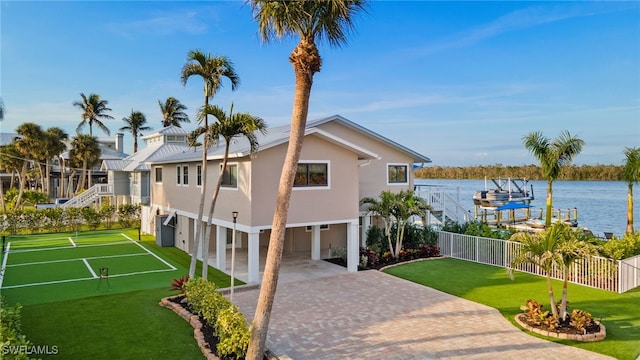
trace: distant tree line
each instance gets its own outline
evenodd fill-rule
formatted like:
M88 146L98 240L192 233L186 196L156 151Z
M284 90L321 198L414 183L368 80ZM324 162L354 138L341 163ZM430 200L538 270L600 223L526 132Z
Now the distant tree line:
M429 179L466 179L503 178L525 178L531 180L545 180L540 167L536 165L507 166L500 164L494 165L479 165L460 167L427 166L427 167L415 170L415 177ZM563 168L560 175L556 180L595 180L622 181L623 177L623 166L598 164L596 165L571 165Z

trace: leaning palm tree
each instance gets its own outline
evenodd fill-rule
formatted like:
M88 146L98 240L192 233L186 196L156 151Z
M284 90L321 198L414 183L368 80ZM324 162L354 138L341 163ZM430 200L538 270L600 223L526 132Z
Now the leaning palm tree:
M28 162L38 170L39 175L44 174L41 170L41 161L44 160L44 153L43 149L45 148L44 133L40 125L33 123L23 123L16 128L16 131L21 137L15 141L17 149ZM20 172L22 179L20 186L19 193L16 202L16 206L21 205L22 197L26 185L27 169L27 162L24 162L23 167ZM43 184L42 176L40 176L41 180Z
M228 114L221 107L209 105L207 108L202 108L199 114L199 119L209 115L213 116L217 121L210 125L208 132L209 142L213 145L218 144L221 138L224 140L225 149L218 179L213 192L210 205L206 230L203 243L203 264L207 264L208 256L209 240L214 210L219 193L223 180L223 175L227 165L229 154L229 150L232 139L236 137L242 137L248 140L251 155L257 151L259 145L256 132L266 134L266 125L263 119L252 115L248 113L233 113L233 103ZM208 270L207 266L203 266L202 273L202 277L206 279Z
M258 25L258 30L263 41L288 37L299 37L298 44L289 56L295 75L295 90L292 113L290 139L280 179L265 268L247 355L247 359L261 359L263 355L271 309L275 296L284 241L287 215L293 184L302 147L314 74L320 71L322 63L316 41L325 40L331 45L339 46L347 42L347 33L354 27L354 16L365 8L366 2L362 0L293 1L251 0L252 13Z
M83 114L81 114L82 120L76 130L78 134L87 123L89 126L89 135L93 137L92 128L94 124L97 126L108 135L110 135L110 131L101 120L113 119L113 117L106 112L111 111L111 109L107 107L108 101L102 99L99 95L92 93L87 97L84 93L80 93L82 101L77 101L72 104L81 109Z
M640 148L632 148L626 147L624 151L625 157L626 157L622 173L622 179L627 182L628 186L627 220L626 233L634 233L633 204L633 185L640 181Z
M558 222L541 233L532 234L524 232L520 232L513 235L511 240L521 242L522 246L511 263L509 269L509 275L513 278L512 270L523 264L529 264L538 266L545 274L547 281L547 287L551 310L553 315L558 318L558 310L556 304L552 285L551 274L555 264L561 264L558 248L565 237L564 228L555 224L564 225Z
M169 97L163 102L158 99L158 104L160 108L162 115L162 126L167 127L172 125L177 127L181 127L181 123L189 123L190 121L188 116L185 111L187 107L174 97Z
M541 132L532 132L522 138L526 149L536 157L540 163L542 174L547 180L547 192L546 203L545 226L547 227L551 226L552 208L552 186L553 182L560 174L563 168L570 165L573 159L581 152L585 142L581 138L574 137L567 131L563 131L560 136L552 141L543 136Z
M210 99L214 97L222 85L223 78L227 78L231 83L232 90L236 89L240 82L239 78L234 69L232 62L227 58L223 56L213 57L198 50L190 50L187 57L187 62L183 67L181 73L181 80L184 87L191 76L200 76L204 82L204 109L208 108ZM200 237L204 235L203 228L203 221L204 207L207 179L207 152L209 148L208 137L206 133L209 128L208 121L208 117L206 114L202 119L202 127L205 131L203 139L202 152L202 182L195 234L192 244L192 256L189 271L189 276L194 277L197 260L197 250L200 246ZM207 264L202 264L206 268Z
M70 151L70 157L74 160L73 162L82 164L82 170L80 180L76 189L76 193L85 188L86 183L87 171L90 167L96 165L99 160L101 152L96 138L90 135L84 134L78 134L72 141L72 148Z
M128 131L132 134L134 142L133 145L133 151L135 154L138 150L138 138L141 131L145 131L153 129L150 127L145 125L146 121L147 121L145 115L141 112L132 110L130 115L121 119L127 124L119 129L121 131Z

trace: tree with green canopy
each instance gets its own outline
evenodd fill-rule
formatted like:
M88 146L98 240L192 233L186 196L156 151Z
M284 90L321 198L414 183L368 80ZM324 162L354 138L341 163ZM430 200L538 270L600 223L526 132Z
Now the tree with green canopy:
M633 200L633 185L640 181L640 148L635 148L627 147L624 149L625 159L622 174L622 179L628 184L627 220L626 233L634 233Z
M131 133L134 141L133 144L133 151L135 154L138 150L138 136L143 135L139 132L150 130L153 128L145 125L147 121L145 115L141 112L132 110L130 115L121 119L127 124L119 129L121 131L127 131Z
M188 108L177 99L173 97L169 97L163 102L158 99L158 103L162 117L162 126L167 127L172 125L177 127L181 127L181 123L189 123L190 121L188 116L185 110Z
M88 97L83 93L81 93L81 101L76 101L72 104L82 110L81 116L82 120L76 130L78 134L87 123L89 126L89 135L93 137L92 129L94 124L108 135L110 135L110 131L102 121L113 119L113 117L106 113L112 110L111 108L107 107L109 101L102 99L99 95L92 93Z

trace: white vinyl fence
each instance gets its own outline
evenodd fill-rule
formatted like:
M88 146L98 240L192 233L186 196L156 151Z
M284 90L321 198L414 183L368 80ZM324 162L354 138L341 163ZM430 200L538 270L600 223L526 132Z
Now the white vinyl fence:
M582 285L614 292L622 293L634 288L640 286L640 256L619 261L593 256L588 258L577 260L570 269L569 278L570 282ZM452 233L440 231L438 235L438 243L441 255L463 260L501 267L508 268L520 251L521 244L517 242ZM537 266L529 264L523 264L513 269L533 274L545 276L544 272ZM562 270L555 267L550 275L555 279L564 280Z

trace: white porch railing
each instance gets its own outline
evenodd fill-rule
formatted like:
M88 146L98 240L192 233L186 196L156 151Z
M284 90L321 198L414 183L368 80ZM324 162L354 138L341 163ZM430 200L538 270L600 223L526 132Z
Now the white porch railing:
M112 185L107 184L95 184L90 188L61 205L60 207L84 207L89 205L99 200L103 196L109 196L113 195Z
M572 266L569 275L569 282L604 290L622 293L640 286L640 256L619 261L593 256L588 258L579 260ZM518 254L522 245L516 242L439 231L438 236L438 244L441 254L453 258L506 268L510 265ZM529 264L523 264L514 269L532 274L544 276L544 272L537 266ZM563 280L562 269L554 268L551 273L551 278Z
M463 207L460 203L458 188L430 185L415 185L415 192L416 195L426 200L432 209L430 216L430 223L443 224L449 221L464 223L476 220L473 214L468 210Z

